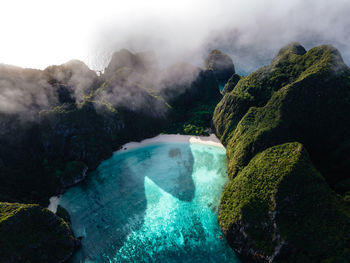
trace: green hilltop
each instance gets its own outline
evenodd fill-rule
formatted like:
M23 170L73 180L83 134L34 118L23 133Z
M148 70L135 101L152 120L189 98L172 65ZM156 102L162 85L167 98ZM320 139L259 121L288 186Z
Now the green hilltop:
M219 218L221 226L228 237L235 235L242 237L230 244L245 257L252 258L257 262L267 262L275 257L275 262L347 262L350 258L349 252L350 228L349 209L346 205L350 165L349 153L350 121L350 70L344 63L339 52L331 46L318 46L306 52L300 44L293 43L281 49L272 63L241 79L231 92L227 93L216 107L213 118L218 136L227 147L228 167L230 182L223 193ZM278 198L293 200L295 195L304 196L304 200L297 198L293 201L293 207L284 206L280 209L269 201L279 202ZM305 157L294 161L298 156L296 148L309 152L311 160ZM250 244L249 248L239 249L244 246L243 239ZM276 214L275 220L267 219L268 214ZM280 197L282 186L287 196ZM295 161L297 169L288 169ZM284 176L296 177L285 181ZM283 258L283 253L288 254L290 259ZM325 180L319 180L319 171ZM300 144L284 144L289 142L296 142ZM341 231L336 230L339 222ZM335 195L334 190L343 195ZM311 244L317 240L318 246ZM292 210L288 217L288 208ZM302 222L295 225L297 219ZM295 150L289 150L293 146Z

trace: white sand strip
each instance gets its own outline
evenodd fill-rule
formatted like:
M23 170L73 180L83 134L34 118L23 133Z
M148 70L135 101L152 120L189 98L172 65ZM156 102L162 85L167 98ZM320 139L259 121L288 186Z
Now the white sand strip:
M155 137L143 140L140 142L130 142L123 145L120 150L117 151L117 152L125 150L129 150L156 143L163 142L180 142L195 143L209 145L219 147L224 147L221 143L219 139L214 135L216 134L212 134L209 136L195 136L189 135L169 134L161 134Z
M54 196L50 198L49 201L50 203L48 207L48 210L52 211L54 213L58 212L57 211L57 207L59 202L59 198L58 196Z

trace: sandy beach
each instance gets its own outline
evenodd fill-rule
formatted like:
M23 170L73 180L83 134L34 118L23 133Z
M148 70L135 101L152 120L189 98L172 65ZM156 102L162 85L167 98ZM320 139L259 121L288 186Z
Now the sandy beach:
M195 143L209 145L219 147L224 147L221 143L219 139L214 135L216 134L212 134L209 136L196 136L190 135L170 134L160 134L158 136L140 141L141 142L130 142L123 145L117 152L134 149L140 147L156 143L163 142L180 142Z

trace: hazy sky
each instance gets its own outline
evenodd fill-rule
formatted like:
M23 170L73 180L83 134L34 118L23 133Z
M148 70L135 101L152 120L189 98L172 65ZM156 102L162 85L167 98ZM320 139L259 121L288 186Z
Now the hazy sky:
M60 64L72 59L80 59L95 69L101 69L106 65L113 51L125 47L134 51L155 50L162 64L168 64L180 59L199 64L209 48L221 48L232 56L239 72L246 73L269 61L281 46L291 41L299 41L307 48L323 43L332 44L341 51L347 63L350 64L350 0L297 0L293 1L269 0L171 0L116 0L112 1L104 0L93 1L85 0L22 0L5 0L0 2L0 63L12 64L24 67L43 68L52 64Z

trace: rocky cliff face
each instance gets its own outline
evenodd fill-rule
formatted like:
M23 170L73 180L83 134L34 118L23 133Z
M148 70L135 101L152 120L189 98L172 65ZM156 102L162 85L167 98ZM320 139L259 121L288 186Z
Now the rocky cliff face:
M231 76L235 74L235 70L233 62L231 58L226 54L220 51L215 49L210 52L204 63L204 68L213 72L219 84L220 85L224 86Z
M257 154L225 188L222 197L219 217L220 225L229 242L241 255L256 262L328 262L345 262L350 256L348 251L350 222L349 216L343 208L342 202L329 187L324 179L312 164L304 147L298 143L287 143L269 148L261 153Z
M79 242L76 241L68 225L60 218L48 210L32 204L4 203L0 203L0 252L1 262L7 263L18 262L63 262L70 258Z
M128 68L133 70L142 75L157 70L157 62L155 54L152 52L145 52L133 53L126 49L122 49L114 53L108 66L105 68L104 75L106 79L111 79L120 69L124 68Z
M239 81L241 77L237 74L233 74L228 80L224 87L222 91L222 94L224 94L228 93L232 91Z
M8 89L15 90L16 97L8 99L16 101L27 99L20 97L29 94L26 98L32 102L25 104L25 108L17 111L0 111L0 140L1 144L0 155L1 162L0 171L1 186L0 201L21 202L37 202L45 204L50 196L57 194L67 187L82 180L86 172L86 168L95 169L100 161L108 157L125 142L132 140L137 140L154 135L161 130L168 108L164 100L147 89L142 70L139 65L141 60L144 68L148 66L145 55L133 54L129 52L130 56L137 57L135 65L129 62L125 58L115 55L110 66L105 70L109 73L99 77L84 64L78 61L71 61L65 64L57 66L51 66L42 71L22 69L4 66L0 67L0 80L7 85L2 85L0 92L8 93ZM34 92L38 84L38 93Z
M233 161L230 167L233 176L242 167L258 152L277 144L294 140L302 142L308 150L315 165L323 174L332 186L347 177L348 165L338 151L346 152L349 137L350 111L349 103L350 95L350 70L344 63L338 51L330 46L321 46L312 49L303 55L293 53L293 49L284 49L284 53L275 58L271 65L252 74L239 82L233 91L225 96L216 109L214 119L219 134L224 142L228 144L228 154ZM232 101L239 102L231 106Z
M211 120L215 106L221 98L217 81L214 74L211 70L204 70L186 63L179 63L169 68L162 76L160 83L160 94L167 102L171 107L168 116L169 121L167 126L163 130L164 133L175 133L197 135L207 135L212 125Z
M232 91L227 93L215 109L213 120L219 137L227 147L229 177L232 181L226 189L221 202L220 223L232 246L243 255L258 262L304 262L319 262L323 260L346 262L349 256L346 251L350 239L349 230L349 212L344 203L346 197L345 182L349 179L348 142L350 127L350 72L337 50L329 46L320 46L307 51L296 42L283 48L269 66L264 67L239 81ZM272 190L277 196L269 195L270 188L264 188L261 193L266 192L266 196L258 194L261 184L276 172L281 175L286 164L282 164L286 150L281 151L274 146L293 141L301 142L310 154L312 162L333 189L345 197L336 197L324 182L318 181L297 182L299 177L308 178L316 173L305 164L297 172L291 171L296 180L284 185L286 203L279 211L278 204L266 203L264 198L275 200L281 192L280 185L273 186ZM335 240L327 238L326 224L335 231L336 227L331 224L340 218L343 230L331 237ZM332 253L312 246L312 240L319 240L320 244L337 244ZM298 217L309 223L309 229L296 226L284 232L283 227L294 224ZM265 161L262 157L271 151L275 153L272 157L268 157L269 163L279 162L274 168L262 166ZM243 188L252 192L252 198L240 196L240 192ZM251 211L252 206L257 211L263 208L269 210L268 216ZM308 196L310 190L316 196L323 196L321 200ZM304 196L308 201L304 202L294 196ZM328 214L323 208L325 205L329 211L337 211ZM294 193L295 188L294 183L301 192ZM271 216L279 218L280 221L271 220ZM270 241L264 240L264 236L270 236ZM288 164L292 164L292 158L288 158ZM303 251L303 247L309 248L308 252ZM345 186L339 192L339 185ZM293 206L293 211L287 212ZM305 212L307 208L310 213Z
M161 96L173 107L180 107L189 108L194 104L200 102L204 104L211 100L221 97L219 91L218 84L212 71L208 70L204 70L186 63L179 63L169 68L162 78L161 83L162 87L160 91Z

